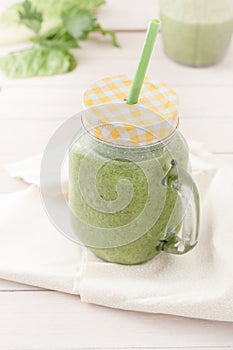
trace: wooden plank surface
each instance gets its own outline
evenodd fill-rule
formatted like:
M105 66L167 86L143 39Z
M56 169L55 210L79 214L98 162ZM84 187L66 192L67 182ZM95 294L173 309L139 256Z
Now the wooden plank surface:
M0 293L0 349L54 349L100 349L115 348L119 349L144 348L169 348L228 347L233 347L233 324L206 321L185 319L180 317L156 315L115 310L102 307L80 303L79 297L52 292L27 292L9 293Z
M147 28L148 24L150 18L155 18L159 16L159 11L158 0L144 0L143 12L142 9L142 4L140 1L130 0L108 0L105 6L100 9L99 16L100 21L108 28L114 29L129 30L142 30Z

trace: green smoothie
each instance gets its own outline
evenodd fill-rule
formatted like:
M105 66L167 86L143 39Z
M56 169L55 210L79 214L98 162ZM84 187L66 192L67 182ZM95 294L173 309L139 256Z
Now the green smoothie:
M192 66L207 66L215 63L222 59L226 52L231 40L233 28L233 0L161 0L160 5L160 13L162 25L162 33L164 48L167 55L178 62Z
M78 238L103 260L123 264L136 264L144 262L152 258L159 253L158 245L159 241L164 239L168 232L177 233L180 228L183 214L180 197L175 189L165 187L161 182L171 167L171 160L175 159L181 168L187 169L188 159L188 150L186 142L181 134L177 131L166 143L148 147L135 148L131 147L119 147L99 141L87 133L72 144L69 153L69 204L73 213L72 224ZM80 232L79 220L74 219L76 215L84 222L93 227L106 229L106 233L101 242L97 236L88 243L88 227L85 232ZM100 206L101 202L108 203L115 203L120 194L124 198L128 198L128 202L124 202L122 208L112 211ZM119 237L108 236L108 230L112 234L111 228L119 228ZM147 206L152 213L143 216L143 211ZM150 218L157 213L159 213L157 220ZM123 229L129 224L131 225L128 232ZM92 174L97 169L94 183ZM91 197L96 190L97 197ZM140 217L139 222L134 221ZM120 186L123 191L118 191ZM84 176L79 174L83 172ZM143 227L144 231L140 231Z

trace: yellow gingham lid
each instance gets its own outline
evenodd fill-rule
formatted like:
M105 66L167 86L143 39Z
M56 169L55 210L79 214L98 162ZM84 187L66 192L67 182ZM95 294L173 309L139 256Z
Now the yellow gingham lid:
M141 91L139 100L137 104L131 105L124 102L128 95L132 80L123 74L118 76L105 78L96 82L87 89L84 94L84 104L87 110L83 112L82 119L84 127L94 136L103 141L116 144L122 146L141 146L150 145L163 140L172 135L178 126L178 116L177 109L178 101L176 93L164 83L157 81L153 81L145 78Z

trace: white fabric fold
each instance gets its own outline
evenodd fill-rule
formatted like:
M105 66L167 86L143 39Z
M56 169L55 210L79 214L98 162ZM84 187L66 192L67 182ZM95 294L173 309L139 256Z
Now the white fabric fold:
M7 167L12 177L18 177L33 185L21 192L0 195L0 208L1 212L0 229L0 278L21 282L42 287L81 295L81 301L124 309L160 313L165 313L185 316L228 321L233 321L233 266L232 262L233 230L232 210L233 206L233 167L221 165L219 161L209 153L197 142L190 142L192 164L194 177L198 185L201 196L201 228L199 244L193 251L183 256L176 256L163 253L146 264L135 266L124 266L104 262L95 257L90 251L70 241L57 231L50 222L43 208L38 187L41 155ZM67 177L64 177L62 182L67 185Z
M39 188L31 185L28 189L14 193L0 195L0 210L1 214L0 227L0 278L6 279L40 287L57 290L70 293L77 293L77 281L79 278L80 271L81 251L80 246L63 237L51 223L44 210L40 196Z

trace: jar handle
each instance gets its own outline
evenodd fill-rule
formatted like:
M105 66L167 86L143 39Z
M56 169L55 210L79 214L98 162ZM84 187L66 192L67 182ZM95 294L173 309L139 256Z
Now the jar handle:
M179 255L187 253L195 247L198 241L199 226L200 218L200 206L199 195L197 187L191 176L188 172L178 165L177 161L173 160L171 162L171 167L166 175L163 179L162 184L167 187L176 190L181 200L182 206L183 217L182 224L181 235L178 235L172 228L167 231L165 238L159 241L157 248L161 251L174 254L179 254ZM188 210L192 213L191 218L188 211Z

